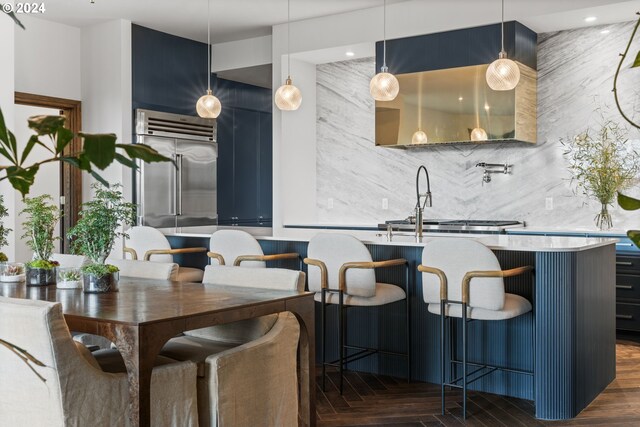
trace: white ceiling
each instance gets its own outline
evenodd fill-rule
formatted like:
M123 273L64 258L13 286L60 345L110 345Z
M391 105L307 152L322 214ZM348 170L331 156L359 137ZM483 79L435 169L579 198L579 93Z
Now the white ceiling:
M126 19L140 25L199 41L206 41L206 16L207 0L95 0L94 5L88 0L46 0L46 12L41 18L74 26L80 27L114 19ZM505 0L505 20L518 20L539 33L588 25L595 25L632 20L634 12L640 10L640 0L627 1L613 0ZM271 26L286 23L287 9L287 0L211 0L212 42L217 43L271 34ZM291 0L291 20L296 21L381 6L383 0ZM432 3L434 9L451 8L451 13L447 18L447 27L454 29L462 27L458 21L470 22L464 11L472 4L477 7L484 1L486 9L495 8L496 16L495 22L499 20L500 0L412 0ZM597 15L599 20L591 24L584 23L584 16ZM402 25L402 22L388 22L389 33L393 33L393 26ZM405 2L410 0L388 0L388 5Z

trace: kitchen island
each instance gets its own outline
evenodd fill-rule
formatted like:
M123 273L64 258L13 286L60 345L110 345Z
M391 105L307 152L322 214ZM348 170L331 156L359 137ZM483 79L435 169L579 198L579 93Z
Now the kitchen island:
M424 240L447 237L476 239L490 247L498 258L503 269L533 264L536 275L525 275L504 280L507 292L523 295L533 303L534 311L509 321L473 322L469 325L469 360L533 372L531 376L497 371L473 383L472 389L532 400L536 403L536 418L553 420L573 418L615 379L615 239L553 236L487 235L425 233ZM255 235L266 253L297 252L304 258L309 238L320 232L339 232L351 234L364 241L375 260L405 257L410 263L410 291L412 374L414 380L439 383L439 321L437 316L429 313L422 297L422 278L416 267L421 261L423 243L417 243L413 236L395 235L390 242L384 233L363 230L259 229L248 231ZM405 351L405 330L389 327L401 321L404 315L404 304L399 303L349 312L349 328L347 340L351 344L400 351ZM351 363L350 369L403 377L406 367L404 359L386 355L377 355ZM210 234L218 228L212 227L205 229L180 229L164 230L174 247L207 246ZM378 281L404 285L404 272L402 268L376 271ZM192 256L181 260L185 265L202 266L208 260ZM336 340L329 335L327 353L329 359L338 352ZM329 311L328 331L337 331L336 311ZM298 262L284 262L273 266L297 268Z

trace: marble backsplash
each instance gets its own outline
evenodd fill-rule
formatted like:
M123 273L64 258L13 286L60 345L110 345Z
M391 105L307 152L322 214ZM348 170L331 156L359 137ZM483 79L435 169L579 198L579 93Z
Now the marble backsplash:
M406 218L415 206L415 173L423 163L429 169L434 207L428 208L424 217L466 219L518 219L538 227L595 228L594 219L600 208L598 201L589 201L574 191L559 139L570 137L594 125L600 116L593 111L598 107L603 108L605 116L619 119L611 91L619 54L626 45L634 23L622 23L538 35L538 144L505 143L478 145L455 145L406 150L374 147L374 102L369 93L369 81L374 73L374 58L369 58L317 65L317 202L319 223L377 223L384 220ZM630 69L626 66L619 81L623 106L639 112L640 70ZM508 163L513 165L511 175L496 174L489 184L482 182L483 169L475 167L477 162ZM640 214L623 211L615 205L612 212L615 229L623 229L640 226ZM544 205L547 198L553 198L553 209L547 210ZM631 129L629 136L637 143L640 133ZM633 43L632 56L638 51L640 43ZM388 199L388 209L382 209L382 199Z

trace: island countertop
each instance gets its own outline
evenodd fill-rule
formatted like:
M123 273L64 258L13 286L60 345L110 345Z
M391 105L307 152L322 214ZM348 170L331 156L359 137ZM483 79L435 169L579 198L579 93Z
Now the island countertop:
M588 237L527 235L495 234L439 233L425 233L422 242L416 242L415 236L411 233L395 233L389 242L386 233L357 229L352 230L346 229L335 230L329 229L281 228L224 226L209 226L203 227L165 228L160 230L167 236L209 238L214 231L225 229L233 229L246 231L259 240L279 240L307 242L318 233L339 233L352 235L367 244L401 246L422 246L427 242L433 239L444 238L469 238L479 241L493 250L501 250L535 252L576 252L617 243L619 239L604 237Z

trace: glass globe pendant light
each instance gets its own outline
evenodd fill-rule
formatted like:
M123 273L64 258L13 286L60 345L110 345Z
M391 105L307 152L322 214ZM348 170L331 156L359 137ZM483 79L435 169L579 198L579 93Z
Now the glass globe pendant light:
M520 79L520 71L518 65L512 60L508 59L504 46L504 0L502 0L501 42L501 51L499 54L499 58L490 64L486 72L486 81L490 88L497 91L506 91L514 89L517 85Z
M207 34L208 64L208 86L207 93L198 99L196 106L197 113L200 117L207 118L216 118L220 115L222 107L219 99L212 94L210 82L211 78L211 64L210 51L211 47L210 40L210 0L207 0L207 24L208 30Z
M471 141L486 141L488 138L487 132L484 129L480 127L475 127L471 132L470 137Z
M399 83L396 77L388 72L388 68L386 64L386 0L384 0L383 7L383 14L384 18L383 29L383 64L380 70L370 81L370 92L372 97L377 101L391 101L395 99L399 92Z
M297 87L293 85L290 73L290 0L286 1L288 6L287 31L287 58L288 76L284 84L277 89L274 100L276 105L280 110L287 111L292 111L296 110L300 107L302 100L301 92Z
M424 144L428 142L427 134L423 131L419 129L413 134L412 139L412 144Z

